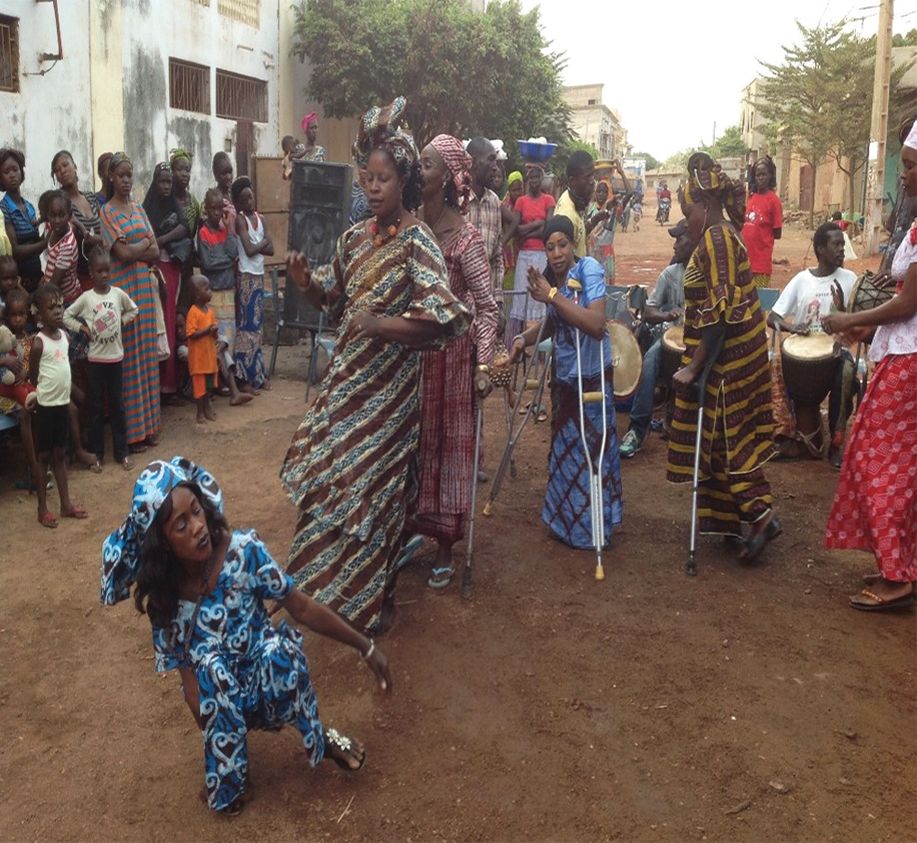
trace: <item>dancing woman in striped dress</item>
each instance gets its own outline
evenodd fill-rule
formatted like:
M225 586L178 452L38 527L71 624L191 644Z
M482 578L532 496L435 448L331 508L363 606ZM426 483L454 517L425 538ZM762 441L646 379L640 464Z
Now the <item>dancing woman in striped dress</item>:
M364 170L364 185L373 217L350 228L338 241L332 273L310 272L303 254L290 255L287 270L308 299L339 317L337 342L315 405L309 410L294 437L281 471L281 479L300 513L286 568L298 587L364 630L387 628L394 608L394 586L406 519L414 513L417 492L415 463L419 439L420 349L438 347L469 330L470 313L449 291L442 254L428 231L412 213L422 198L417 149L410 136L395 128L406 104L401 97L384 109L374 108L364 116L353 153Z
M123 152L117 152L110 158L109 169L108 199L101 209L102 231L106 246L111 250L111 285L123 290L138 306L138 317L123 330L123 396L128 444L132 452L138 452L157 442L160 429L160 388L154 292L150 277L149 263L159 261L159 247L143 207L131 199L133 176L132 163Z
M683 208L692 238L699 242L690 259L684 275L685 318L683 366L674 377L677 396L668 451L668 479L673 482L691 482L693 469L698 406L690 388L702 373L717 344L723 343L707 380L701 446L699 506L700 531L743 539L743 525L750 525L750 534L742 546L740 557L751 562L782 529L773 514L773 497L762 467L774 454L770 372L764 319L745 249L734 226L741 225L735 201L741 188L726 177L708 154L696 152L688 161L689 176L684 191Z

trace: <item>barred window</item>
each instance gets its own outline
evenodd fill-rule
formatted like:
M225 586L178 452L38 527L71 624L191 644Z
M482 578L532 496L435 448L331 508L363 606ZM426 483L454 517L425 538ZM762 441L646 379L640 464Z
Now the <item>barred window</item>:
M258 28L260 20L260 0L218 0L218 5L219 13L225 16L239 21L253 27Z
M257 122L267 122L267 82L265 81L217 69L216 74L216 115L223 118L234 119L245 119Z
M207 66L170 58L169 63L169 103L171 107L210 115L211 106L210 97L210 72Z
M6 16L0 16L0 91L19 92L19 75L18 71L19 59L19 46L18 19Z

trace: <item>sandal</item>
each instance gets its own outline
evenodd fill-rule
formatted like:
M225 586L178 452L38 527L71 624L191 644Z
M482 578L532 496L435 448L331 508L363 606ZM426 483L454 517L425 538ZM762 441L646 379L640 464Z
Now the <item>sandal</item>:
M77 504L72 504L68 511L62 511L63 517L82 520L88 518L88 511L83 507Z
M749 564L755 561L768 543L779 536L782 532L782 525L777 517L773 516L769 522L763 530L749 538L745 543L745 555L740 557L745 564Z
M38 518L40 524L45 527L50 528L57 528L59 524L57 517L49 511L47 511Z
M93 463L87 466L87 469L91 472L97 474L101 474L103 470L101 463L97 458Z
M121 468L125 471L129 471L133 469L134 463L127 457L120 461Z
M427 582L428 587L433 589L440 590L447 588L450 584L455 573L454 567L450 565L446 567L434 567Z
M917 600L913 590L908 594L892 599L887 599L867 589L863 589L859 594L850 598L849 603L852 608L863 611L885 611L912 607ZM865 597L874 602L865 602L860 598Z
M349 763L348 758L358 758L351 751L356 749L354 742L349 738L340 734L335 728L327 728L325 732L326 753L325 757L333 761L342 769L348 772L356 772L362 768L366 759L366 751L363 747L356 766Z
M546 411L544 407L539 407L537 413L536 418L536 422L541 423L546 422L548 417Z

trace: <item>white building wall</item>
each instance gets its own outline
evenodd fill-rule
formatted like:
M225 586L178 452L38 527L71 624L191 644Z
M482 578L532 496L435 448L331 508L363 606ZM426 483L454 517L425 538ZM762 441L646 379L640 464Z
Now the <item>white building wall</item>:
M287 0L260 0L260 25L258 29L220 14L217 0L206 6L192 0L59 0L64 59L52 67L50 62L39 63L38 54L57 52L53 5L32 0L1 0L0 13L19 18L20 60L20 92L0 92L0 145L17 147L26 154L27 171L23 194L34 202L42 191L54 186L50 173L50 161L58 149L70 149L79 170L82 189L96 188L95 159L104 151L125 150L135 165L135 198L142 199L156 163L167 158L169 149L181 145L193 153L192 189L198 196L212 183L211 158L218 149L235 149L235 121L216 117L216 68L268 81L268 122L255 124L255 153L279 154L281 115L280 64L288 61L289 44L280 41L280 14L291 16ZM170 56L210 67L211 115L173 109L168 106ZM291 112L300 111L302 67L289 74L284 108ZM286 116L285 127L295 122Z
M64 58L56 63L39 61L39 53L57 53L57 39L53 5L49 3L37 3L33 0L1 0L0 14L19 18L19 93L0 92L0 145L21 149L27 158L23 195L35 204L42 191L56 187L50 173L51 160L59 149L71 150L81 177L81 186L87 190L94 186L94 167L91 160L91 113L88 68L89 46L89 0L64 0L59 3Z

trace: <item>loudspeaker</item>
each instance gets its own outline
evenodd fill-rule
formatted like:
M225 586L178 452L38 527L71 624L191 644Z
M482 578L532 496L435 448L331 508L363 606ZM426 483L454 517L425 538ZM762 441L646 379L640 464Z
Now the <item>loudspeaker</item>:
M312 268L333 261L337 240L347 227L349 217L352 186L352 167L346 164L298 160L294 160L290 191L290 216L288 232L288 248L305 254Z

